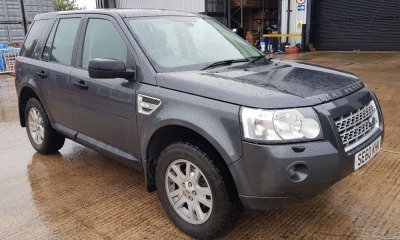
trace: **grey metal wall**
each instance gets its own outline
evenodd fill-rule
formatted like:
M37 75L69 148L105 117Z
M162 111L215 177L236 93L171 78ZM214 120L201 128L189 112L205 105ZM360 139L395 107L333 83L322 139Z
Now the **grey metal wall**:
M0 0L0 21L14 22L18 21L22 21L22 15L21 8L20 4L18 0Z
M191 12L205 12L205 0L134 0L115 0L116 8L146 8L165 9L182 11Z
M53 1L51 0L24 0L26 17L28 21L32 21L37 14L50 12L54 11ZM13 0L15 1L17 0Z
M22 42L25 36L24 30L22 8L19 0L0 0L0 43L17 42ZM26 24L29 25L37 14L43 13L50 12L54 11L53 0L23 0L26 20Z
M24 30L22 24L0 24L0 43L18 42L22 42L24 39L25 33L24 35Z

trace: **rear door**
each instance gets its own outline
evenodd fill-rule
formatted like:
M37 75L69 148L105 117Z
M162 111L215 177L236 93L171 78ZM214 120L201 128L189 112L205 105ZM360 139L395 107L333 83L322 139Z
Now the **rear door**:
M80 47L81 51L77 56L77 68L72 71L72 97L75 101L76 115L80 125L79 130L78 138L84 141L113 153L128 158L132 158L125 153L129 152L135 155L138 151L136 121L136 89L138 82L125 80L121 78L111 79L93 79L89 77L88 70L89 61L94 58L117 59L123 61L126 65L128 69L135 69L134 52L122 30L113 17L101 15L88 15L84 23L84 27L81 33Z
M36 73L37 81L40 83L42 91L45 96L47 110L51 117L54 126L58 129L71 136L75 135L78 128L78 124L73 113L73 106L70 98L71 94L70 81L70 74L73 68L73 61L77 46L77 37L79 28L84 16L75 15L73 16L64 16L57 19L56 20L46 41L38 63Z
M41 86L42 88L42 79L38 78L37 74L38 70L38 64L40 64L40 53L42 49L43 42L47 40L43 37L48 33L52 23L54 19L42 19L40 20L35 20L32 24L20 52L20 56L18 59L16 83L18 94L20 94L21 89L26 85L30 85L31 89L32 87L38 96L39 96L42 103L47 110L46 99L44 95L43 97ZM19 108L20 116L24 116L25 109Z

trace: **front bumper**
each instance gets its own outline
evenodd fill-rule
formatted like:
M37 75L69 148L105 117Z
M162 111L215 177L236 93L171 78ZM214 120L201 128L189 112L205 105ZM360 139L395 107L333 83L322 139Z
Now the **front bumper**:
M253 143L243 142L243 155L240 160L230 165L229 168L235 181L239 196L244 206L251 209L265 209L272 208L312 197L324 191L344 177L354 172L354 164L355 154L363 149L383 135L383 123L382 114L378 104L378 110L380 118L380 127L369 139L350 151L345 152L340 136L334 122L336 118L347 112L352 112L358 109L373 99L378 103L374 95L368 89L364 89L345 98L314 107L319 116L324 134L324 140L310 142L275 145L264 145Z
M327 189L340 179L340 168L341 164L338 151L328 141L322 141L291 145L261 145L243 142L243 158L229 167L234 179L241 179L236 184L240 198L245 207L255 209L275 207L288 203L297 201L300 199L312 197ZM308 169L308 176L303 181L297 182L291 179L289 170L293 164L305 165ZM296 147L304 148L304 152L295 152Z

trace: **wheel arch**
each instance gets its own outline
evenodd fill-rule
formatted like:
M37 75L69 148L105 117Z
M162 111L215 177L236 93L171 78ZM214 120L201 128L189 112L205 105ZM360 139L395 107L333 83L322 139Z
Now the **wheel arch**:
M196 131L181 125L166 125L158 129L153 133L147 146L145 160L146 158L145 171L145 175L148 191L156 191L155 178L157 161L162 151L171 144L177 142L186 142L196 146L206 153L218 168L223 176L224 180L230 182L233 189L232 189L230 198L235 199L238 197L235 183L225 160L215 146L205 137Z
M19 96L18 106L19 112L20 124L22 127L26 127L25 116L25 108L27 103L30 98L35 98L43 105L37 93L31 88L27 86L26 86L21 89Z

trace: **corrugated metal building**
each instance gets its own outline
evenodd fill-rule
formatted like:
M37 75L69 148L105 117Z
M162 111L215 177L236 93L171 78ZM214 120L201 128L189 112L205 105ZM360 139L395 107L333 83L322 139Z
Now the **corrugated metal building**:
M111 8L141 8L160 9L164 9L181 11L197 13L202 13L206 14L215 18L222 23L226 25L228 24L228 20L227 1L225 0L162 0L140 1L124 0L97 0L97 8L102 8L108 6Z
M37 14L42 13L54 11L53 2L52 0L0 0L0 43L18 42L22 42L25 36L26 30L31 22Z
M121 0L97 0L99 8L105 7L130 8L159 8L204 13L215 18L222 23L231 28L243 27L245 31L255 31L262 32L267 26L276 25L281 33L301 33L305 23L305 33L306 45L312 42L317 50L381 50L400 51L400 12L397 8L400 4L400 0L378 0L372 1L356 0L241 0ZM301 37L289 37L288 41L293 45L302 41Z
M116 8L156 8L173 10L191 12L205 12L205 0L175 0L169 1L161 0L143 1L121 0L116 0L115 3Z

